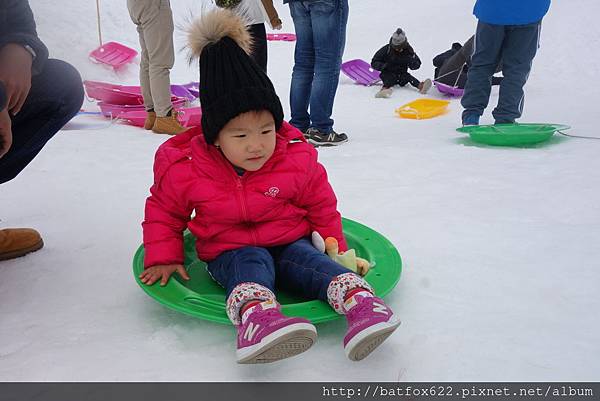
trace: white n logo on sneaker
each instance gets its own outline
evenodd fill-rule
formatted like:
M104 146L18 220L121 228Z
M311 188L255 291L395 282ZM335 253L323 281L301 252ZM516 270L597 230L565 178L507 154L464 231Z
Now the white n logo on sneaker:
M260 327L260 325L254 325L253 323L249 323L249 324L245 332L244 333L243 338L247 340L248 341L252 341L252 339Z
M381 313L383 314L387 314L387 309L385 305L378 303L374 302L373 305L373 312Z

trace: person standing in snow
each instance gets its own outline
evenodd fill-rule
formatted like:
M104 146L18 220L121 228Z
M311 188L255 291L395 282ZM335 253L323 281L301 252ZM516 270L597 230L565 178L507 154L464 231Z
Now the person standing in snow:
M291 118L290 123L304 133L308 141L315 146L333 146L348 142L346 133L338 133L333 130L334 121L331 117L338 84L341 65L345 44L349 8L347 0L284 0L284 4L289 3L290 13L294 23L297 40L295 46L294 63L290 93Z
M37 35L34 17L28 2L24 0L3 0L0 4L0 184L13 179L30 163L46 144L79 110L82 104L84 95L81 77L75 68L63 61L48 58L48 50ZM0 260L4 260L19 257L42 248L43 240L37 231L28 228L0 229Z
M423 94L427 93L432 84L431 80L427 79L421 82L409 73L408 69L415 70L419 69L421 65L421 61L407 40L405 33L402 29L398 28L391 37L389 43L384 46L376 52L371 62L371 66L374 70L381 71L380 77L383 84L381 89L375 96L378 98L389 98L392 93L392 87L398 85L402 87L409 83Z
M177 119L177 114L173 107L171 100L170 79L170 70L173 66L175 60L173 40L174 26L170 0L126 0L131 19L137 27L141 49L140 78L140 84L147 114L144 125L145 129L161 134L175 135L183 132L187 129L181 125Z
M283 121L283 109L271 81L260 67L249 59L251 39L242 19L229 9L214 9L198 19L189 31L190 46L194 55L199 58L202 116L202 125L167 141L156 151L154 184L146 203L143 227L145 271L139 277L148 286L159 280L163 286L175 270L185 279L190 279L184 267L183 233L187 226L196 239L196 250L213 278L226 289L226 314L237 329L237 363L266 363L293 356L307 350L316 340L316 329L307 319L284 316L274 294L276 280L280 287L312 299L325 300L336 312L347 315L348 327L344 347L349 358L355 360L363 359L399 326L400 320L382 300L374 296L372 288L362 277L339 264L311 244L311 232L318 232L321 237L335 237L343 251L347 249L336 198L323 166L317 161L317 152L304 138L300 131Z
M473 12L478 19L472 64L469 70L464 94L461 101L463 107L462 120L463 125L478 125L480 118L488 104L491 89L492 77L501 61L504 79L500 84L498 104L492 113L496 124L513 123L522 115L524 100L523 88L528 78L534 58L538 49L542 19L549 9L551 0L477 0Z
M237 14L243 18L253 39L253 45L250 57L267 73L268 50L267 41L267 37L264 23L268 22L272 29L280 30L282 27L282 22L273 4L272 0L216 0L217 6L224 8L230 8Z

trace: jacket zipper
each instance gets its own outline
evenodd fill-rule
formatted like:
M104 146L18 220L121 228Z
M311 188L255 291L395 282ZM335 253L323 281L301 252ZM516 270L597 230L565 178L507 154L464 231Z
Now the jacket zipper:
M241 206L242 216L244 220L247 224L252 236L254 246L258 245L258 240L255 227L249 220L246 204L246 200L245 189L243 182L243 177L238 176L233 167L227 161L224 156L219 158L225 167L229 169L234 176L236 181L236 187L238 196L238 200ZM272 163L277 160L284 156L279 152L273 155L272 158L266 163L268 164Z
M249 221L249 218L246 205L246 199L245 188L241 177L237 177L238 198L241 206L243 219L247 224L249 230L252 236L254 247L258 243L254 225Z

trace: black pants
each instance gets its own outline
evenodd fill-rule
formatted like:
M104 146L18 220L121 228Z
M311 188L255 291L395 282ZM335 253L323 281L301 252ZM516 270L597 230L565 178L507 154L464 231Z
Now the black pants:
M262 68L265 73L267 72L267 42L266 31L264 23L259 24L255 24L248 27L251 35L253 38L253 50L250 55L253 60Z
M419 88L420 81L407 72L399 73L395 73L386 71L382 71L380 75L384 87L390 88L396 85L396 84L402 87L409 83L416 88Z
M75 68L65 62L53 59L48 59L42 72L32 78L32 86L25 103L19 113L15 116L11 117L13 142L9 152L0 159L0 183L6 182L14 178L29 164L45 145L79 110L82 104L84 95L81 77Z

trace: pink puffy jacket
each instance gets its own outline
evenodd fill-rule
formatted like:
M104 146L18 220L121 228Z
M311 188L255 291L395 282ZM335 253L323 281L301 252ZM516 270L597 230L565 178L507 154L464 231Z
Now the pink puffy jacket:
M186 227L195 235L197 253L202 260L211 261L224 251L247 246L267 247L291 243L317 230L323 238L331 236L338 240L342 251L347 249L341 223L341 214L336 210L337 199L328 181L325 169L317 160L317 151L305 141L300 131L285 122L278 133L274 154L259 171L247 172L241 177L217 148L206 143L199 127L171 138L159 147L155 157L154 172L154 183L150 190L151 196L147 198L143 226L143 240L145 248L145 267L166 264L182 264L184 260L183 232Z

